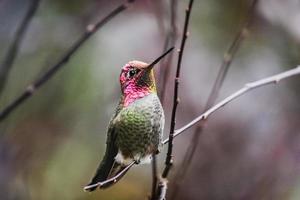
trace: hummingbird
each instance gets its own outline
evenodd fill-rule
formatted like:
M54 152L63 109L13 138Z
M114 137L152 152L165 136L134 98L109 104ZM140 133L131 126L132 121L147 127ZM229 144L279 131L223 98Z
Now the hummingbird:
M100 185L98 184L117 175L131 163L141 164L150 163L153 154L157 154L161 150L162 144L163 130L165 121L164 112L160 101L157 95L157 91L156 86L153 67L165 56L172 51L174 47L172 47L150 64L140 61L130 61L123 67L119 78L122 93L117 107L109 123L107 133L106 150L103 158L94 176L89 184L83 189L90 192L95 190ZM112 186L111 184L106 187Z

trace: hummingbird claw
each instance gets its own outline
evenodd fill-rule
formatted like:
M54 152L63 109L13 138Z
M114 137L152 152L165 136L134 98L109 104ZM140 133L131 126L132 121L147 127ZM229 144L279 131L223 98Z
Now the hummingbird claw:
M136 159L135 161L134 159L134 163L138 165L138 163L139 165L141 161L139 160L141 159Z

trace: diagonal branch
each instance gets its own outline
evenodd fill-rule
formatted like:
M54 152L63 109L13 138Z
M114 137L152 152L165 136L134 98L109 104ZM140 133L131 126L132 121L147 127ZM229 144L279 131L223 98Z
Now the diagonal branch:
M27 89L18 97L0 112L0 122L4 120L7 116L30 97L34 94L34 92L40 88L43 85L60 69L68 62L71 57L95 32L112 19L119 14L128 8L129 3L131 3L135 1L133 0L128 0L127 2L122 4L113 10L105 17L97 23L88 25L85 32L70 48L58 61L56 64L49 68L50 69L33 83L27 87Z
M213 87L204 108L204 111L210 108L215 102L218 96L228 71L233 59L241 44L245 38L248 34L248 28L252 22L258 0L253 0L250 8L248 12L244 23L241 27L238 32L235 36L231 44L224 55L217 77L213 85ZM202 123L199 123L196 128L184 157L184 159L175 176L174 180L176 181L174 185L173 192L171 195L171 199L175 199L180 188L178 188L180 184L183 180L187 172L189 167L192 160L198 144L199 138L203 130L206 121L202 121Z
M7 79L9 73L14 63L16 57L19 51L19 48L31 21L37 10L40 2L40 0L32 0L30 3L29 8L26 13L20 24L10 45L2 62L0 68L0 95L1 95L5 86Z
M132 162L125 168L116 175L113 177L102 182L99 182L95 184L84 187L84 190L87 191L90 189L95 187L104 188L107 186L111 185L119 181L133 165L138 164L134 161Z
M184 126L174 131L174 138L181 134L185 131L193 126L199 122L203 120L205 120L212 114L224 106L237 98L254 89L271 84L275 84L281 81L281 80L289 78L298 75L300 75L300 66L299 66L295 68L281 73L273 76L269 77L253 82L248 83L242 88L229 96L215 105L199 116ZM167 144L169 141L169 139L163 140L163 144Z
M246 17L246 19L240 30L239 30L237 34L234 38L232 43L224 55L223 60L218 73L217 78L214 84L206 104L205 109L205 110L212 106L216 100L218 96L220 89L221 88L229 68L232 61L242 42L245 38L246 37L248 32L248 28L251 23L252 22L258 0L253 0L253 1Z

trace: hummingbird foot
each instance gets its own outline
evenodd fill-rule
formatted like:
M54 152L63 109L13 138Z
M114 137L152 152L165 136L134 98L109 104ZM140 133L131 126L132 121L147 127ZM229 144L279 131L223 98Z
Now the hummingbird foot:
M137 166L139 163L140 165L141 161L140 159L137 160L136 158L134 161Z

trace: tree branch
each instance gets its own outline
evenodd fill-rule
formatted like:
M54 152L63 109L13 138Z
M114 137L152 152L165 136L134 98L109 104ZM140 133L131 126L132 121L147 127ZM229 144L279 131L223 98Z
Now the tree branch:
M246 16L245 21L234 38L231 44L224 55L217 77L213 85L213 87L204 108L204 111L210 108L215 102L218 96L230 66L241 44L245 38L248 34L248 28L252 22L258 0L253 0L250 8ZM180 190L179 185L183 180L187 172L190 165L199 142L199 138L203 130L206 121L202 121L202 123L199 123L193 135L187 150L183 158L184 159L175 176L174 180L176 181L174 185L173 192L171 195L171 199L176 199L177 194Z
M174 46L177 36L176 18L177 10L178 0L171 0L169 1L170 11L170 24L168 28L168 32L165 39L163 52L165 52L169 46ZM165 98L166 88L170 73L170 69L172 61L173 55L172 51L169 56L163 61L161 62L159 78L161 79L159 80L160 86L160 91L159 95L160 99L162 105L164 105ZM155 200L156 198L156 193L158 181L158 174L157 163L156 155L153 155L152 166L152 190L150 199Z
M26 13L19 26L11 43L1 64L0 69L0 97L2 93L6 83L8 75L14 63L16 57L19 51L19 48L31 21L37 10L40 2L40 0L32 0L30 3L29 8Z
M70 48L58 61L55 65L54 65L44 74L33 83L27 87L27 89L18 97L0 112L0 122L4 120L7 116L30 97L34 94L34 92L40 88L43 85L60 69L68 62L71 57L83 44L86 41L99 29L108 22L123 11L127 9L128 8L128 4L134 2L134 0L128 0L127 2L122 4L113 10L105 17L97 23L88 25L85 32Z
M152 157L152 188L151 197L148 199L153 200L155 200L155 197L157 185L157 174L158 176L157 169L157 161L156 154L153 154Z
M158 185L156 197L156 200L166 200L167 187L167 183L168 183L167 179L165 178L160 177L160 179Z
M253 0L253 1L247 15L244 23L234 38L230 46L224 55L223 60L218 73L216 81L215 81L205 107L205 110L212 106L216 100L218 96L220 89L221 88L229 68L232 61L242 42L248 34L248 28L251 23L252 22L258 0Z
M95 187L104 188L119 181L126 173L132 166L136 164L136 161L131 162L126 168L125 168L116 175L113 177L102 182L99 182L95 184L84 187L84 190L87 191L90 189Z
M158 189L157 191L156 198L160 199L164 199L166 194L167 185L167 181L166 179L172 166L172 164L173 140L175 131L176 119L176 114L177 108L179 101L179 97L178 92L180 75L181 65L184 49L186 40L188 36L188 29L189 21L193 3L193 0L190 0L189 3L187 10L186 8L186 13L181 43L179 51L177 66L176 71L176 76L174 82L174 88L173 105L171 117L171 121L169 137L168 149L166 158L165 163L165 167L163 171L162 176L158 185Z
M300 66L299 66L295 68L281 73L273 76L269 77L253 82L248 83L242 88L226 98L215 105L199 116L184 126L174 131L174 138L181 134L185 131L193 126L199 122L203 120L205 120L212 114L222 107L244 94L254 89L267 85L275 83L275 84L284 79L285 79L289 78L293 76L300 75ZM163 140L163 144L167 144L169 141L169 139Z
M178 57L178 61L177 65L174 89L173 105L171 119L170 132L169 137L168 150L165 162L165 167L163 172L162 177L165 178L167 177L169 172L172 165L172 159L173 143L173 139L175 130L176 120L176 114L177 108L179 101L179 97L178 93L180 74L182 58L184 50L186 40L188 36L188 28L190 16L191 11L193 3L193 0L190 0L188 8L186 10L186 15L183 32L181 44Z

